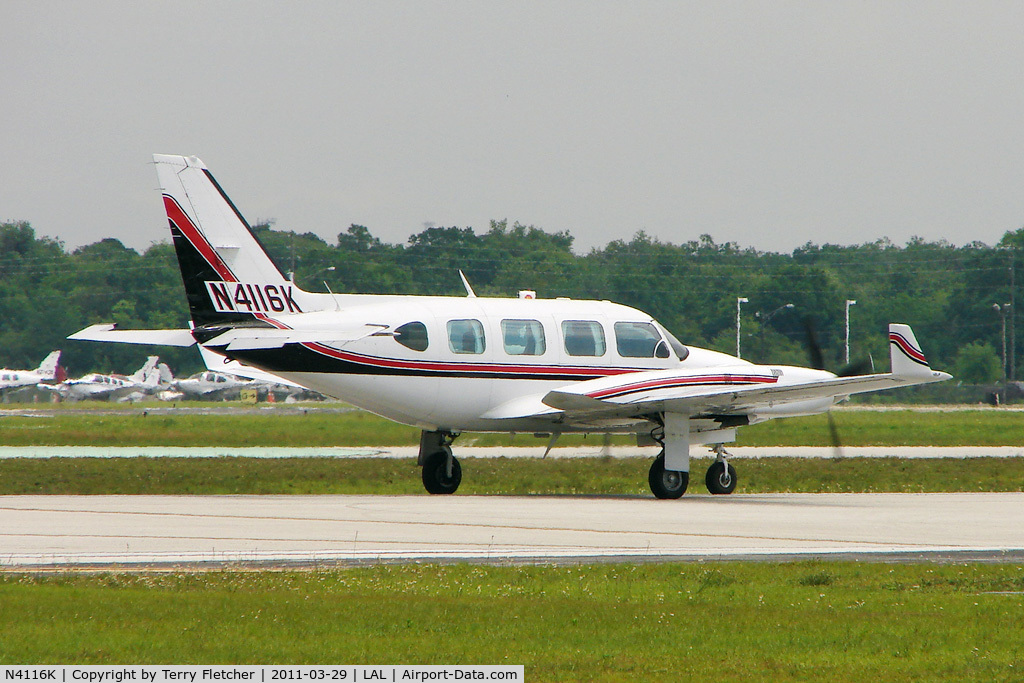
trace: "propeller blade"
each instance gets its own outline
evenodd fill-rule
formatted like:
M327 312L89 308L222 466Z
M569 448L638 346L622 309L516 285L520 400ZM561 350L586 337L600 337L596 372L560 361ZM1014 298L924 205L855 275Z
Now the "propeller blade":
M868 358L864 358L859 360L853 361L839 370L835 374L839 377L848 377L868 374L872 373L874 369L873 362Z
M834 416L830 410L827 414L830 434L833 447L833 459L842 459L844 455L843 449L838 430L834 420Z
M817 337L816 331L813 322L810 317L805 317L804 320L805 331L807 340L808 352L810 357L811 365L814 369L825 370L825 366L822 349Z

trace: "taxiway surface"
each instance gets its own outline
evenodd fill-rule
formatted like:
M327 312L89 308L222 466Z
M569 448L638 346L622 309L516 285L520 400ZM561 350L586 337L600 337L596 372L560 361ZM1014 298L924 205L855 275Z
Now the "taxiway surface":
M783 494L715 496L689 495L675 502L636 497L504 496L0 496L0 569L192 566L290 566L409 561L549 562L618 559L633 560L832 557L875 559L952 558L1019 561L1024 559L1024 493L932 494Z

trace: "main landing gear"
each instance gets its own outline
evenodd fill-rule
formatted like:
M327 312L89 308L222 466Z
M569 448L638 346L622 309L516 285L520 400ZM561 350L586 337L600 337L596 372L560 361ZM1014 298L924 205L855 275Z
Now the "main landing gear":
M649 485L654 496L659 499L678 499L686 492L689 481L689 472L665 470L665 454L664 447L652 464L649 471ZM728 454L720 443L713 447L717 459L708 469L705 476L705 483L709 493L716 495L730 494L736 489L737 479L735 468L727 462Z
M652 464L649 471L649 485L656 498L663 499L678 499L684 494L688 486L689 478L689 472L666 470L664 448Z
M451 494L457 490L461 482L462 476L460 463L452 454L451 444L459 434L446 431L429 432L422 431L418 462L422 469L422 483L429 494Z

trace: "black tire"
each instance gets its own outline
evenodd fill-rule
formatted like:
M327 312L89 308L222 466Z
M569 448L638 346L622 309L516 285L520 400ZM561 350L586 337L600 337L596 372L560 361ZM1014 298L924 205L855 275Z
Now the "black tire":
M432 494L453 494L458 488L462 480L461 465L456 458L452 457L452 475L448 478L447 471L449 452L438 451L428 457L422 469L422 479L425 489Z
M720 495L730 494L735 490L737 483L737 479L736 472L732 465L721 461L717 461L708 468L706 475L705 482L708 490L711 494Z
M649 483L652 493L659 499L679 499L685 492L688 486L689 472L670 471L665 469L665 457L663 451L653 462L649 471Z

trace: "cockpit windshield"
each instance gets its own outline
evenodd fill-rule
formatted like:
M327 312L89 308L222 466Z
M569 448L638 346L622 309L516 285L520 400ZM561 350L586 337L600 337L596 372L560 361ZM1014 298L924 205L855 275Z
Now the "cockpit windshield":
M655 322L656 325L663 335L680 361L685 360L689 354L689 349L672 334L669 330L659 323Z

